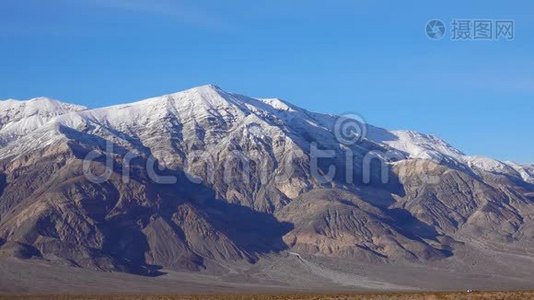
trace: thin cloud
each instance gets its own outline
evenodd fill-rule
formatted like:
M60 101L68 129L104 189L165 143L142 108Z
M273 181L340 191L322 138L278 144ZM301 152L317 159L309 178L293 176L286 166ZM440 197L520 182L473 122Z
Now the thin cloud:
M91 0L92 3L100 7L126 10L139 13L158 15L172 18L179 22L185 23L208 28L215 29L227 28L229 26L220 19L206 12L186 6L185 4L175 1L161 0Z

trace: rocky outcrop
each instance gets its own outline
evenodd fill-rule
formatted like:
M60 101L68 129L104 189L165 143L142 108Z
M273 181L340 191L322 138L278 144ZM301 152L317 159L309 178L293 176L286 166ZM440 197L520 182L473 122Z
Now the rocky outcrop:
M528 255L526 248L533 246L533 187L527 167L467 156L435 137L411 132L391 132L368 125L367 135L356 143L345 143L336 136L337 117L312 113L277 99L256 99L225 92L215 86L206 86L130 104L90 110L49 100L36 107L34 102L0 102L0 239L0 256L44 259L58 263L105 271L122 271L155 276L163 269L216 272L226 267L253 264L266 255L276 255L287 250L307 255L381 263L423 263L451 258L459 247L487 243ZM314 162L312 151L329 149L331 157ZM329 181L324 178L332 169L336 170Z

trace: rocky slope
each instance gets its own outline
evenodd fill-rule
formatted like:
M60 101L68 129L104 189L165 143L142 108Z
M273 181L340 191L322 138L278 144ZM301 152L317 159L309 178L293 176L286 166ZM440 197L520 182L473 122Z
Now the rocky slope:
M83 268L157 275L162 268L216 273L241 266L254 265L266 255L281 255L288 251L310 256L385 264L406 262L420 264L453 259L460 249L485 245L525 255L534 244L534 191L532 167L480 157L469 157L435 136L407 131L390 131L358 122L352 124L358 135L344 127L343 117L312 113L279 99L257 99L226 92L215 86L208 85L172 94L123 105L91 109L43 98L25 101L7 100L0 103L0 256L31 257ZM318 151L328 151L328 158L314 159ZM348 133L349 142L338 135Z

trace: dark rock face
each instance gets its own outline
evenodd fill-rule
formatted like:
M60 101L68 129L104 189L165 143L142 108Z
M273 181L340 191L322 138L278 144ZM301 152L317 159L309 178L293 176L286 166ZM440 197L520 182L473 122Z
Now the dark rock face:
M18 178L8 184L2 197L2 218L1 235L9 241L15 241L38 248L45 257L77 266L105 270L120 270L145 274L151 274L160 267L191 270L206 268L205 259L219 262L255 262L260 254L286 249L281 236L291 228L290 224L279 222L273 215L215 198L215 193L207 187L193 185L184 179L174 185L160 185L149 182L142 173L125 184L118 174L113 174L107 182L95 184L81 175L81 162L68 150L52 157L44 169L29 168L25 171L16 170ZM49 176L36 175L49 172Z
M216 87L204 87L177 94L124 106L84 111L66 106L58 113L41 113L36 115L47 119L17 135L4 133L11 120L6 117L0 129L3 145L0 152L0 256L44 259L63 264L105 271L120 271L148 275L159 275L163 269L218 272L222 267L255 264L262 256L290 250L303 254L381 263L398 262L422 263L454 257L455 248L486 241L503 249L525 249L534 245L533 200L534 186L519 176L479 171L452 162L453 158L432 164L431 175L439 177L439 182L430 184L420 180L430 172L417 166L420 159L407 156L390 165L388 182L380 183L381 170L372 169L369 183L362 183L364 156L370 151L388 151L389 145L370 139L348 146L339 143L332 131L334 117L314 114L281 102L263 101L223 92ZM332 165L338 171L329 182L323 182L314 174L311 147L332 150L333 157L319 164L316 173L324 176ZM86 174L106 174L110 160L109 176L101 182L90 178ZM350 169L346 162L347 146L353 159ZM88 162L87 156L95 151L99 153ZM147 165L155 166L156 180ZM164 176L175 178L169 182L161 182ZM347 182L349 174L354 180Z

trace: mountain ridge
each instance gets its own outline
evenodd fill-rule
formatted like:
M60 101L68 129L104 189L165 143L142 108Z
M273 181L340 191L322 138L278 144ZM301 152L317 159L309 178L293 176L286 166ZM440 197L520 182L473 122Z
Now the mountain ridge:
M342 261L392 265L412 264L426 266L450 263L461 269L490 270L480 259L465 258L468 252L483 253L490 247L501 249L496 256L512 251L529 258L528 248L534 245L534 186L531 167L481 157L467 156L437 137L411 131L390 131L365 123L356 116L339 116L310 112L278 98L259 99L226 92L212 84L131 103L93 109L59 103L26 114L7 109L15 102L0 102L0 111L11 111L11 115L20 116L0 129L0 212L0 256L37 259L81 268L159 276L162 269L217 274L233 270L238 273L247 271L266 260L283 261L289 251L310 258L336 262L328 266L336 271L342 269ZM24 122L37 116L39 121Z
M333 117L337 115L310 112L279 98L252 98L224 91L218 86L211 83L181 91L122 104L95 108L90 108L45 97L37 97L26 100L18 100L12 99L0 100L0 106L4 107L7 103L13 102L20 105L38 102L49 102L59 107L63 106L68 108L72 108L72 112L83 112L82 116L90 117L93 113L97 114L111 109L121 109L139 106L156 106L162 102L172 100L176 104L184 106L188 104L187 99L193 99L193 109L204 106L208 109L216 109L217 105L221 106L234 105L246 105L248 100L259 101L271 107L275 111L298 111L299 113L317 115L325 117ZM430 159L440 159L439 154L458 159L463 163L475 166L487 171L502 169L504 164L508 167L514 166L525 173L529 164L522 164L512 161L503 161L480 155L466 155L456 148L434 135L426 134L411 130L387 130L372 126L369 135L369 139L380 144L386 145L405 153L411 158ZM214 99L220 100L215 96L220 96L229 103L211 103L205 100ZM58 117L71 111L50 111L54 117ZM383 132L391 134L398 140L389 140L385 137ZM77 123L72 120L63 120L68 124ZM431 149L437 144L440 150ZM194 102L199 100L204 100L201 104ZM190 98L191 94L197 94ZM176 101L185 99L187 101Z

